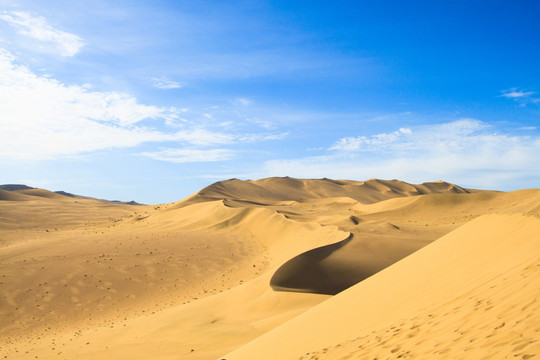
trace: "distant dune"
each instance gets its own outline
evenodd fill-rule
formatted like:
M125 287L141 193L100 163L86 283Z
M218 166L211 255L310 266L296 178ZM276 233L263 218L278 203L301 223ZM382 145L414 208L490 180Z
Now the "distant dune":
M78 195L63 191L56 191L52 192L47 190L34 188L21 184L6 184L4 185L0 185L0 201L2 200L13 199L10 201L18 201L31 200L34 198L28 197L18 197L17 194L41 197L62 199L62 197L58 197L58 195L66 197L81 199L88 199L130 205L142 205L134 201L125 201L111 200L99 199ZM10 193L3 193L8 192Z
M0 201L18 201L31 200L32 198L23 194L21 194L18 192L0 189Z
M396 180L371 179L366 181L319 179L270 178L252 181L230 180L215 183L183 200L162 205L130 205L18 185L0 186L0 338L6 359L246 359L505 358L527 359L538 355L538 299L540 255L540 189L500 192L469 189L441 181L413 185Z
M232 201L268 204L273 202L286 201L301 201L342 197L348 197L360 203L367 204L396 197L411 196L424 194L447 193L469 193L476 190L465 189L458 186L441 181L415 185L396 180L386 180L372 179L362 182L345 180L280 178L275 177L253 181L245 181L234 179L215 183L200 191L183 202L184 205L196 202L202 202L219 199L227 199Z
M26 190L35 189L33 188L23 184L3 184L5 185L0 185L0 189L3 190L7 191Z

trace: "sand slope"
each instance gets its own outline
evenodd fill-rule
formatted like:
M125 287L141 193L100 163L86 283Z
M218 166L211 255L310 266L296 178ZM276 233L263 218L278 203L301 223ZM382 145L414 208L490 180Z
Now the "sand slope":
M193 203L219 199L225 199L256 204L267 204L282 201L304 201L312 199L322 199L342 197L349 197L360 203L371 203L397 197L439 193L467 193L474 192L478 190L465 189L453 184L447 183L442 181L432 182L416 185L397 180L388 180L372 179L365 181L335 180L329 179L302 179L273 177L254 181L250 180L246 181L234 179L218 182L203 189L184 201L184 205Z
M180 202L150 206L132 206L26 188L0 191L0 335L3 355L11 359L43 358L50 359L213 359L244 345L317 305L342 297L341 291L365 279L480 216L495 213L513 214L538 213L540 209L540 190L525 190L508 193L473 190L442 182L415 185L393 180L370 180L363 182L323 179L271 178L253 181L232 180L216 183ZM344 346L356 337L347 335L327 344ZM322 347L310 345L310 352L318 352ZM471 241L477 235L466 233L465 237ZM495 220L489 227L500 226Z
M539 354L540 348L538 337L540 318L540 218L536 215L486 215L470 222L412 255L323 303L243 347L223 357L229 360L240 359L326 359L447 358L530 358Z

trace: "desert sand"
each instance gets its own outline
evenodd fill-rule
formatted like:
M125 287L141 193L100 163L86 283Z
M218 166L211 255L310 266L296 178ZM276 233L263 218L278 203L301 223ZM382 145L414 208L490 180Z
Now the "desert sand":
M227 180L212 185L177 203L154 205L130 205L56 193L41 189L0 189L0 354L7 359L370 359L418 358L526 359L540 356L540 306L540 189L501 192L469 189L440 181L415 185L396 180L357 181L322 179L269 178L255 181Z

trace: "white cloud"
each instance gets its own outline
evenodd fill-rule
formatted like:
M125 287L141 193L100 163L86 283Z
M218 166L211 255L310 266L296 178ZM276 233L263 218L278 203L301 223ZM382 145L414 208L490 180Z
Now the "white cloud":
M134 146L147 141L183 141L193 143L223 143L226 136L201 130L182 131L169 134L135 125L143 120L151 119L169 121L177 117L176 109L159 107L141 104L130 95L113 92L92 92L80 86L67 86L53 79L36 75L27 68L14 64L14 57L6 50L0 50L0 132L2 136L0 147L0 156L11 158L40 159L50 158L60 155L69 155L106 148Z
M136 99L128 95L114 92L92 92L80 86L67 86L51 78L36 75L27 68L14 64L14 58L9 52L0 49L0 132L2 136L0 147L0 157L38 159L50 158L59 155L69 155L106 148L132 146L148 141L158 141L169 136L153 130L134 126L139 122L146 119L172 119L177 115L169 109L139 104Z
M175 133L170 136L171 140L186 142L194 145L198 145L202 147L205 147L217 145L229 144L233 143L238 140L238 136L236 135L211 131L205 129L199 128L193 129L187 129L183 131Z
M170 89L177 89L182 87L183 85L176 81L175 81L162 77L158 78L153 78L151 79L152 83L155 88L167 90Z
M243 97L238 97L240 98L236 98L233 102L235 104L243 106L248 106L254 103L253 102L253 101L247 98Z
M212 124L196 124L181 117L187 115L207 117L203 114L194 113L189 110L141 104L137 99L130 95L116 92L91 91L89 86L66 85L50 77L36 75L27 67L16 64L13 55L6 50L0 49L0 158L41 160L73 155L104 149L132 147L148 142L173 142L188 149L185 153L176 152L176 158L187 159L202 159L217 158L217 152L221 153L221 159L233 157L233 152L224 150L207 150L215 146L281 139L285 134L233 134L208 130ZM173 159L173 155L162 153L154 153L159 160ZM199 150L210 151L206 157L196 154Z
M349 137L343 138L337 141L329 150L337 150L352 151L365 149L368 150L372 149L375 147L381 147L388 146L389 144L397 142L401 136L406 135L411 135L412 131L407 128L400 128L399 130L391 133L384 133L373 135L369 137L364 136L354 137Z
M167 149L155 152L146 152L141 154L143 155L158 160L176 163L199 162L209 162L224 161L232 159L234 156L234 151L227 149L208 149L204 150L198 149Z
M463 119L452 122L441 124L434 126L425 126L416 128L414 131L408 128L402 128L391 133L382 133L369 136L349 137L340 139L328 149L330 150L352 152L371 152L375 151L386 152L393 152L408 151L417 149L443 149L451 147L462 147L463 143L458 140L466 137L487 127L487 125L477 120L471 119Z
M527 91L519 90L515 88L505 90L501 91L501 97L503 97L514 100L524 106L527 104L533 104L540 103L540 98L533 96L537 93L533 91Z
M501 96L504 97L513 99L520 98L529 97L535 94L535 92L530 91L526 92L524 91L518 90L515 88L511 88L513 89L504 90L501 92Z
M38 16L34 16L28 13L19 11L12 11L10 12L4 11L0 14L0 18L17 28L19 33L29 37L43 42L52 43L62 56L73 56L78 53L80 49L84 46L84 41L78 36L55 28L48 24L45 18Z
M379 178L396 178L407 181L418 182L440 179L457 182L463 185L484 188L498 188L506 186L516 179L531 183L540 178L540 137L520 136L490 132L491 128L481 121L470 119L464 119L453 122L412 128L410 132L397 131L391 133L360 137L339 139L325 155L298 159L276 160L268 161L265 165L265 176L327 177L356 179Z
M267 141L280 140L286 137L289 133L273 134L268 135L260 134L255 134L237 135L222 133L212 132L202 129L193 129L169 135L170 140L186 142L194 146L198 146L199 149L184 148L180 149L176 148L171 148L153 152L144 152L142 155L158 160L176 163L197 162L209 162L230 160L235 157L236 152L232 150L223 148L215 149L210 147L218 145L223 145L241 143L251 143L263 141Z

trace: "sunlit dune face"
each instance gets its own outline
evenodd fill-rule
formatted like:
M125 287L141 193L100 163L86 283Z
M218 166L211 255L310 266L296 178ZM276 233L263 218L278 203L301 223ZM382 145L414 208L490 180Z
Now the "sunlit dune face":
M466 189L443 182L414 185L394 180L345 181L272 178L254 181L229 180L211 185L183 201L162 205L126 205L35 189L5 190L0 191L1 262L0 266L1 336L5 341L7 358L117 358L125 356L163 358L175 357L199 359L215 358L242 359L275 355L275 341L280 342L280 358L345 358L381 354L404 357L453 356L465 350L473 354L487 353L499 345L509 354L525 357L535 354L533 336L537 310L533 299L536 239L540 201L538 190L526 190L507 193ZM347 314L336 329L324 322L338 317ZM294 343L283 339L305 332ZM330 331L310 334L316 328ZM512 337L517 332L524 334L520 339Z

